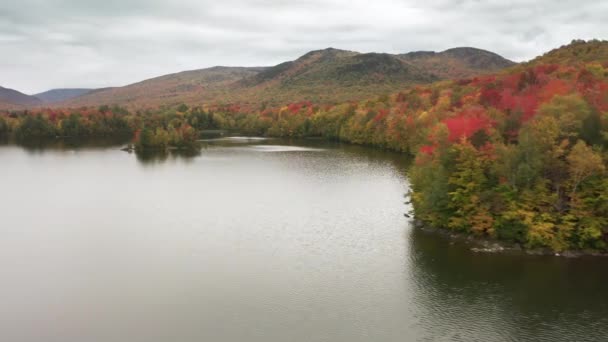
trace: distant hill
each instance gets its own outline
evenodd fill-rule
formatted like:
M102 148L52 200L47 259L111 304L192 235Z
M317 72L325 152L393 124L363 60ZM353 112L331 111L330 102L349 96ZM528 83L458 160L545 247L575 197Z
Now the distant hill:
M413 52L397 55L404 60L410 62L442 79L447 79L470 78L470 77L493 72L510 67L517 64L495 53L475 48L464 47L445 50L442 52L435 52L427 51Z
M41 104L42 102L41 100L35 97L27 95L15 90L7 88L0 87L0 107L5 108L13 108L33 106Z
M438 80L471 77L509 67L516 64L491 52L473 48L457 48L439 52L416 52L407 54L365 53L328 48L323 50L312 51L293 61L286 62L270 67L217 67L176 73L147 80L123 87L99 90L56 104L63 106L96 106L106 104L117 104L132 107L153 107L183 103L195 104L208 103L235 103L257 105L264 103L277 104L307 100L322 103L331 103L354 100L393 92L415 84L427 84Z
M41 93L32 95L41 100L45 103L54 103L63 101L71 99L89 93L95 89L70 88L68 89L54 89Z

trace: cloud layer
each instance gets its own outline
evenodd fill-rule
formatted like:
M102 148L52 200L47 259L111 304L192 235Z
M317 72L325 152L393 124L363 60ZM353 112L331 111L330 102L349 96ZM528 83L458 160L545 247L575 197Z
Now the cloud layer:
M593 0L432 0L420 1L398 0L224 0L220 1L196 0L169 1L163 0L21 0L1 2L0 8L0 85L32 93L60 87L98 87L123 85L163 74L218 65L273 65L286 60L292 60L311 50L330 47L367 52L406 52L418 50L439 50L460 46L471 46L490 50L516 61L526 60L575 39L608 38L608 2Z

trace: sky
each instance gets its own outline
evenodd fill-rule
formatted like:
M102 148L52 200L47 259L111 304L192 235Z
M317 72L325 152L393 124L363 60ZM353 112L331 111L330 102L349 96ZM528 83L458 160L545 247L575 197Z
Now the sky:
M331 47L362 52L378 52L399 53L422 50L441 51L452 47L469 46L489 50L515 61L524 61L577 39L608 39L608 1L598 0L417 0L117 0L1 0L0 5L0 85L32 94L54 88L61 88L121 86L165 74L220 65L233 66L265 66L295 59L309 51Z

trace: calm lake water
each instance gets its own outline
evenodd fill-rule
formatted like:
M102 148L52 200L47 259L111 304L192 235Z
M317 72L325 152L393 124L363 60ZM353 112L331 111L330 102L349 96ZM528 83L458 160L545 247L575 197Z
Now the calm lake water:
M604 341L608 340L608 260L472 253L467 245L415 229L403 214L411 209L403 203L408 190L407 161L403 156L365 148L315 142L229 138L207 141L200 155L139 156L123 152L114 144L73 145L62 143L33 147L0 145L0 235L0 341L88 342L295 341Z

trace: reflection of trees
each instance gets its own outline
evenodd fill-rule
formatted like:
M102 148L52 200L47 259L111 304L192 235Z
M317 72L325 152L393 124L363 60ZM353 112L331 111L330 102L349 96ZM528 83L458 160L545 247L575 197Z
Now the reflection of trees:
M70 150L83 148L92 149L104 149L114 147L118 148L130 141L130 137L98 137L94 138L47 138L20 140L10 141L23 148L30 153L39 153L48 150Z
M145 165L149 165L160 164L172 160L178 160L189 161L201 154L200 150L193 150L189 149L183 150L171 150L160 149L156 150L150 150L136 151L135 155L136 155L138 161Z
M411 275L414 283L416 308L430 329L442 336L459 336L464 340L475 339L540 340L555 341L584 340L595 337L599 339L608 332L608 294L605 290L605 285L608 281L608 260L588 259L569 259L546 256L532 256L517 254L483 254L471 252L465 242L454 242L443 236L415 229L410 233Z
M30 154L40 154L46 151L70 151L80 149L114 149L119 150L123 146L129 143L131 139L130 137L106 138L58 138L36 139L29 139L25 141L0 140L0 144L15 144L21 147ZM197 149L180 149L166 150L153 150L139 151L135 153L137 160L144 164L150 164L161 163L170 160L181 160L188 161L195 157L199 156L201 152Z

